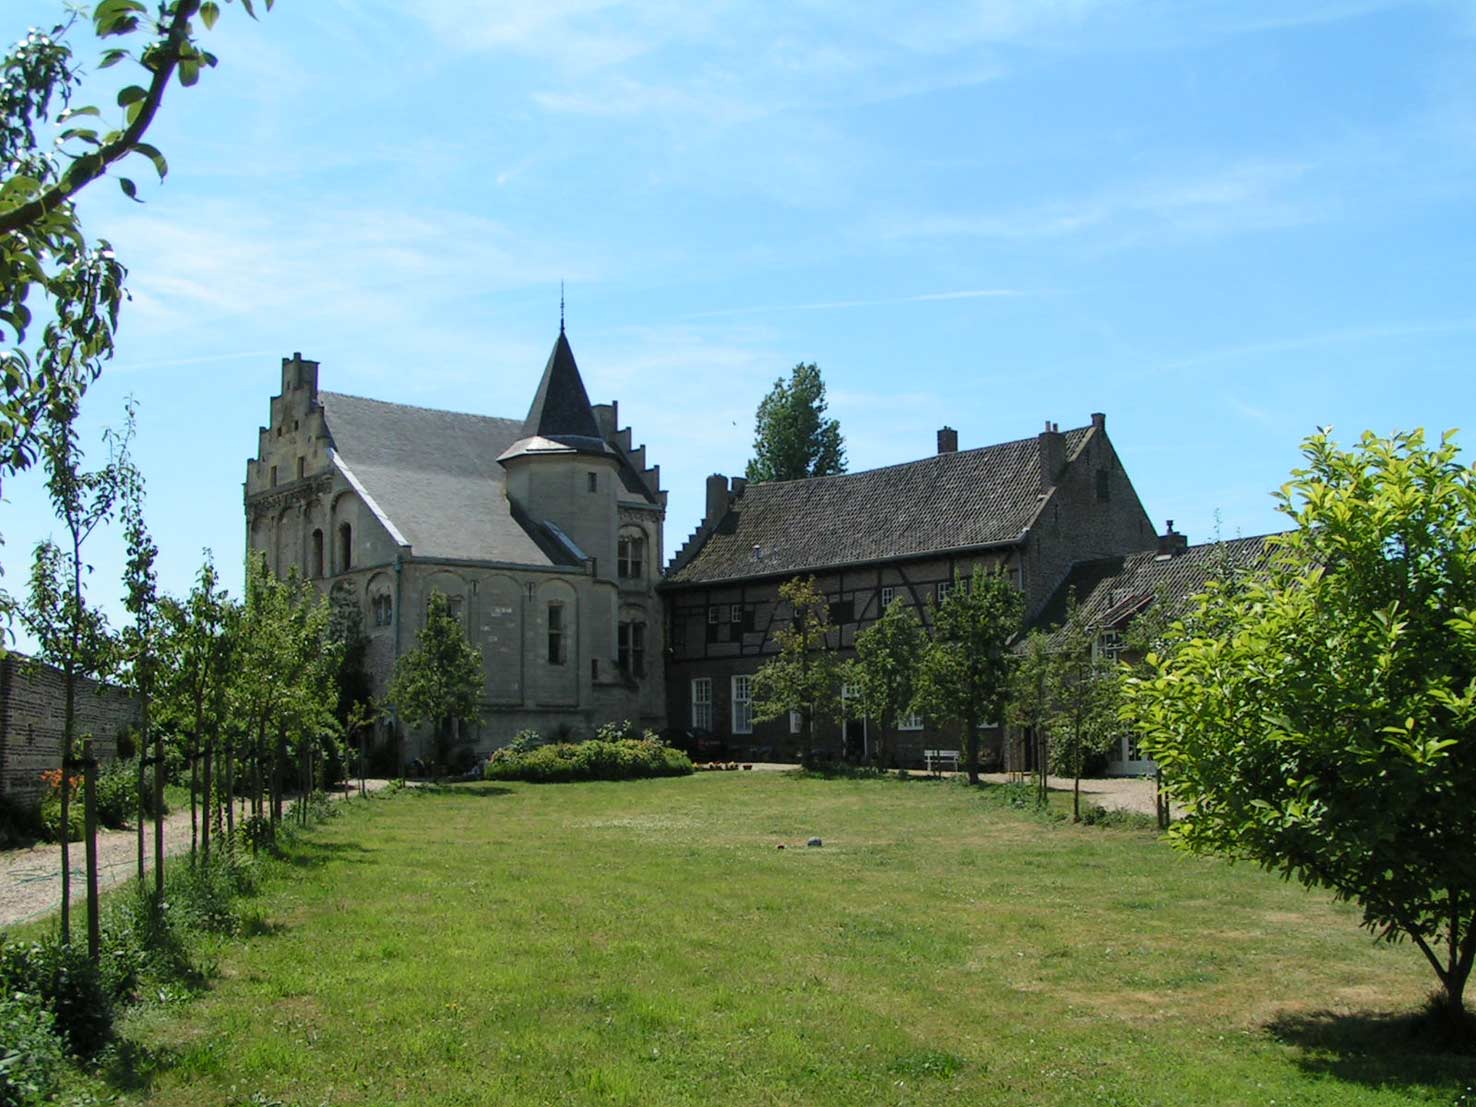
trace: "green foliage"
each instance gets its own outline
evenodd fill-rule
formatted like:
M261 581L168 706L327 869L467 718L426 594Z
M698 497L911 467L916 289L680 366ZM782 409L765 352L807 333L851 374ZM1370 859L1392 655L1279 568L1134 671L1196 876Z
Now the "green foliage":
M0 943L0 995L24 993L38 998L53 1016L56 1030L72 1053L88 1058L104 1045L111 1033L113 1005L98 967L88 957L85 949L50 938L43 941Z
M63 812L61 798L59 792L53 792L44 796L39 806L39 819L42 836L48 841L57 842L62 840ZM85 835L84 813L81 805L72 801L67 807L66 824L69 828L68 841L74 842L81 841Z
M514 754L521 754L529 752L544 745L546 740L537 729L527 728L517 733L514 737L503 749Z
M1023 599L1005 575L976 565L970 579L956 573L953 587L943 602L932 606L932 637L918 670L916 702L923 712L934 719L954 721L962 727L965 758L970 784L979 782L979 724L1003 721L1009 695L1010 643L1021 627Z
M823 418L827 408L824 383L817 365L800 363L791 370L789 380L779 378L757 409L753 459L748 464L745 477L752 482L793 480L843 473L846 465L843 440L836 420Z
M612 740L595 739L583 742L545 745L527 752L512 752L508 746L495 751L484 767L484 780L519 780L540 783L557 783L598 780L610 781L685 775L693 772L692 763L685 754L666 745L651 731L640 739L623 738Z
M136 817L138 809L138 790L136 772L136 762L118 759L104 764L98 771L96 788L97 800L97 818L103 826L116 829L123 827Z
M844 667L844 680L856 693L855 703L867 718L880 724L874 746L876 764L889 768L894 760L887 735L899 718L909 713L915 698L918 670L927 640L913 607L901 596L897 596L877 622L857 633L854 645L857 656Z
M435 728L436 760L443 767L450 763L453 721L472 722L477 718L483 682L483 662L481 653L469 641L445 594L433 591L428 607L426 624L417 637L417 646L399 659L385 697L410 725L432 724Z
M75 408L113 350L127 271L106 241L88 242L73 200L86 186L138 155L162 178L168 168L163 154L144 139L171 81L194 84L202 67L215 65L215 58L195 43L193 22L198 15L208 27L220 10L214 0L162 0L152 17L137 0L104 0L93 9L90 29L105 43L98 70L128 59L140 67L143 85L127 84L114 97L123 114L123 126L108 130L91 124L103 116L96 107L72 104L87 68L76 59L68 38L81 17L75 16L45 32L33 29L0 60L0 479L29 467L38 457L37 429L46 414ZM46 320L34 353L26 348L36 320ZM138 188L129 177L118 178L125 195L137 199ZM10 611L9 599L0 592L0 613ZM240 0L250 14L252 0Z
M1476 675L1476 470L1460 465L1453 433L1433 447L1415 432L1382 438L1366 433L1357 447L1344 451L1322 432L1303 442L1305 463L1276 496L1296 530L1272 539L1272 558L1264 576L1211 585L1168 649L1148 659L1148 673L1129 683L1127 717L1140 731L1142 747L1164 770L1164 786L1187 811L1173 834L1186 848L1246 859L1359 904L1365 925L1388 940L1413 939L1437 973L1452 1017L1457 1017L1476 948Z
M814 745L814 728L816 721L839 718L841 707L839 693L843 666L830 640L832 629L827 601L818 591L814 576L791 579L779 587L780 602L789 606L790 621L773 634L780 651L754 674L751 687L753 716L756 721L769 721L796 711L802 720L802 756L807 758Z
M59 1084L65 1065L63 1045L55 1030L54 1018L39 997L25 992L6 989L0 996L0 1107L37 1107L48 1100Z

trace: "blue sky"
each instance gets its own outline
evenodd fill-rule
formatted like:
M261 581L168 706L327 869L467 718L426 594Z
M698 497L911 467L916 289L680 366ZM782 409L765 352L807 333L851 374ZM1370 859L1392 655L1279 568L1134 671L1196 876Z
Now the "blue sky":
M86 401L90 427L118 421L126 394L140 402L140 443L165 588L183 591L207 546L236 591L242 550L241 482L285 354L319 359L323 388L424 405L521 417L558 328L559 279L567 280L569 335L593 400L615 400L669 488L668 555L699 520L704 476L742 471L751 450L753 410L774 379L800 359L821 364L854 470L927 455L941 424L957 427L962 448L1034 434L1047 418L1074 427L1099 410L1150 514L1200 540L1277 528L1269 493L1297 462L1300 437L1325 423L1348 441L1365 429L1468 426L1476 394L1476 8L1466 3L1383 0L982 0L969 4L627 4L602 0L283 0L256 24L230 6L206 42L222 61L194 90L173 89L152 136L172 168L135 206L110 185L92 188L81 205L89 233L111 239L132 272L117 357ZM7 587L18 590L33 543L52 531L37 473L7 481L0 519ZM0 34L54 21L60 3L8 3ZM108 539L95 547L94 594L112 602L120 556Z

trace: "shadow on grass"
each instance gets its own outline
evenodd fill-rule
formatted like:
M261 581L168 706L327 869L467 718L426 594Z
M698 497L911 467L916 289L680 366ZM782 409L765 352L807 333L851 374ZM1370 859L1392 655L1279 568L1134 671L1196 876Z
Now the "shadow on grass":
M113 1091L135 1093L149 1091L160 1073L174 1067L178 1060L177 1051L170 1047L152 1048L129 1039L121 1039L114 1042L102 1059L98 1067L98 1074Z
M417 795L450 795L479 798L494 798L513 794L513 789L481 782L429 782L416 785L412 792Z
M369 854L373 852L357 842L326 842L308 838L299 838L290 843L279 855L280 859L296 868L310 869L320 867L332 861L350 860L359 855Z
M1425 1010L1337 1012L1328 1010L1282 1014L1265 1026L1268 1032L1277 1040L1298 1049L1294 1062L1305 1072L1374 1087L1434 1086L1454 1096L1467 1089L1476 1073L1476 1037L1456 1038Z

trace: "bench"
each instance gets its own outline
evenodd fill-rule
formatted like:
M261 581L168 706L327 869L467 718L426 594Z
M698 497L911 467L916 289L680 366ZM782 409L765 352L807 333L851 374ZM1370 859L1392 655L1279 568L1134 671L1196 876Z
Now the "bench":
M934 749L925 749L924 754L927 771L934 773L939 773L947 768L957 772L959 768L960 750Z

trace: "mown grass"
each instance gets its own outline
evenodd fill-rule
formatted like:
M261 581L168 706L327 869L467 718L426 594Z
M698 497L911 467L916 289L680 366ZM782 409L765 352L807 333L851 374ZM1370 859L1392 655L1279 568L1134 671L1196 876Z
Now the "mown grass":
M464 786L417 790L348 811L293 847L291 867L267 891L257 932L220 953L216 985L193 1003L138 1008L122 1026L129 1042L110 1078L127 1103L281 1103L988 1104L1455 1103L1476 1080L1473 1058L1435 1054L1404 1022L1428 991L1430 973L1411 949L1374 946L1350 909L1254 870L1177 854L1147 831L1057 824L953 784L741 773L615 784Z

